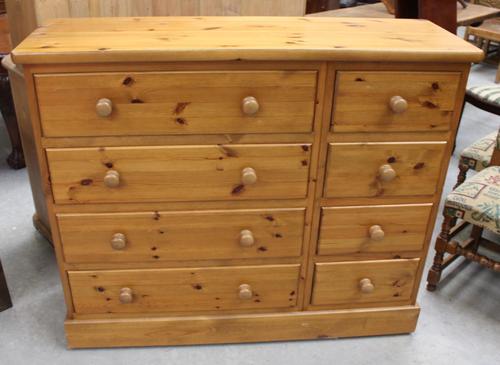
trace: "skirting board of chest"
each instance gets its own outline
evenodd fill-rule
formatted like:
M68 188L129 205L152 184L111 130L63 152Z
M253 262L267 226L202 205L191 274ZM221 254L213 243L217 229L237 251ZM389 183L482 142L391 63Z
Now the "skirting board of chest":
M463 100L470 63L482 59L481 51L429 22L413 20L256 17L171 17L165 18L58 19L35 31L13 51L13 61L24 66L32 126L67 309L65 325L69 348L141 346L316 339L414 332L419 312L416 298Z

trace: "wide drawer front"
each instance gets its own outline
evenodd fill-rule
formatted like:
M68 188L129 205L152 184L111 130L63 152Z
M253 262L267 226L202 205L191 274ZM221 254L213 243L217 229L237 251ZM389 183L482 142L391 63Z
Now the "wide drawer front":
M171 201L302 198L306 196L309 170L310 145L296 145L262 145L138 147L85 148L47 149L47 154L53 192L55 203L82 203Z
M355 197L412 196L425 195L433 195L436 191L442 159L447 142L409 142L407 143L336 143L330 144L325 188L324 195L330 198Z
M322 208L318 254L323 255L343 255L368 257L383 253L398 255L404 252L421 250L424 243L425 235L432 204L415 204L413 205L381 206L327 207Z
M174 212L107 213L97 214L58 214L57 218L62 241L65 260L71 263L84 262L140 262L190 260L231 259L280 257L296 257L301 255L305 209L292 209L244 210Z
M351 305L384 303L387 305L391 303L398 304L409 301L413 290L416 273L418 267L419 259L404 259L400 260L367 261L357 262L327 263L316 263L312 299L312 305L330 305L347 306Z
M291 133L311 131L316 97L316 71L212 71L208 72L143 72L35 75L35 81L43 133L46 137L79 136L189 134L243 133Z
M207 311L295 307L297 300L297 291L300 265L296 264L280 265L227 267L132 270L88 271L69 271L68 275L76 313L170 312L177 311Z
M332 128L334 132L385 131L412 131L449 130L455 107L460 78L460 73L452 72L403 72L363 71L342 71L337 73L336 82L334 107L332 117Z

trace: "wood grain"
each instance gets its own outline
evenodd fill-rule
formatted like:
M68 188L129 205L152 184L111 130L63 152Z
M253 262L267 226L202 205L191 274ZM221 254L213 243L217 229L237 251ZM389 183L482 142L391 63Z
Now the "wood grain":
M429 195L435 194L437 186L437 181L446 144L445 142L409 142L405 143L338 143L330 144L324 193L326 197L332 198L339 197L379 197ZM378 171L379 167L386 164L392 165L397 175L393 181L383 182L378 177Z
M311 304L316 305L332 305L349 307L351 305L362 303L372 306L394 305L409 304L418 266L420 259L404 259L400 260L388 260L332 263L316 263ZM368 294L364 293L360 290L360 281L364 278L370 279L375 288L373 292Z
M310 312L297 312L293 313L203 317L187 317L141 318L133 320L67 320L65 326L69 347L76 348L141 346L179 345L214 343L235 343L288 340L337 338L342 337L381 335L414 332L420 309L415 306L398 307L363 310L349 310Z
M336 132L377 132L440 131L449 130L454 110L454 106L460 78L460 73L417 72L351 71L340 71L337 76L336 81L334 110L332 118L332 129ZM389 107L389 100L395 96L402 96L408 103L408 110L402 113L394 113Z
M68 275L76 312L81 313L159 312L180 311L219 310L294 307L297 302L297 290L300 265L290 264L288 265L273 265L230 267L216 267L165 269L92 271L69 271ZM120 303L118 299L120 291L125 286L133 291L133 302L126 304ZM253 295L250 299L241 299L238 294L240 284L247 284L252 287Z
M51 176L52 189L56 203L83 203L177 201L253 199L276 198L298 198L306 196L310 158L310 145L248 145L145 147L130 147L63 149L46 149ZM252 167L257 171L258 182L247 187L241 183L241 171L246 167ZM115 188L107 188L102 182L107 171L112 168L120 173L120 185Z
M248 71L241 71L93 73L39 75L35 76L43 132L46 137L159 135L164 134L216 134L239 133L279 133L285 130L289 133L308 132L312 130L316 92L317 73L313 71ZM241 105L244 97L255 96L261 108L255 115L247 116L243 113ZM96 112L96 102L102 98L110 99L113 111L109 117L99 117Z
M49 21L21 43L13 52L14 61L21 64L60 63L136 62L181 61L250 60L256 61L271 60L287 61L309 60L389 62L393 61L444 62L474 62L482 59L484 54L480 50L428 21L405 19L349 19L274 17L172 17L138 18L127 18L57 19Z
M305 209L267 209L265 210L238 210L158 212L87 214L58 214L58 223L66 262L71 263L145 262L188 260L232 259L285 257L297 257L301 255ZM114 251L110 244L111 237L118 232L126 236L126 248ZM248 247L242 247L239 242L241 230L251 230L255 243Z
M364 258L376 258L378 253L389 253L396 257L407 251L418 251L422 249L432 204L421 204L417 205L378 206L344 207L322 207L322 212L318 250L318 255L340 255L352 257L358 255ZM369 228L374 225L380 225L386 236L380 241L376 241L370 238Z

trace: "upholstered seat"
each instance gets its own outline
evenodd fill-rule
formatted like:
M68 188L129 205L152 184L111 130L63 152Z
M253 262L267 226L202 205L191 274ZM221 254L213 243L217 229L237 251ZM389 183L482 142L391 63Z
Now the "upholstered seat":
M487 85L477 86L471 87L467 89L467 93L471 94L482 100L484 102L498 106L500 106L500 85L493 85L489 84Z
M453 191L446 199L445 204L445 215L462 219L473 224L500 234L500 166L490 166L467 180Z
M472 169L476 171L480 171L489 166L496 141L497 137L497 132L493 132L482 138L476 141L471 145L463 150L460 156L460 163L466 165L470 169Z

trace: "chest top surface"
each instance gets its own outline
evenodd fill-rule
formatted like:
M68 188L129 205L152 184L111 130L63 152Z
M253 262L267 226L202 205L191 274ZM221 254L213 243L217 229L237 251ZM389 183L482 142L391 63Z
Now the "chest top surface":
M257 61L280 60L294 61L315 60L333 61L458 62L474 62L482 59L482 51L426 20L392 19L273 17L135 17L130 18L100 18L54 19L36 30L13 51L14 61L19 64L135 62L190 61L215 61L250 60Z

